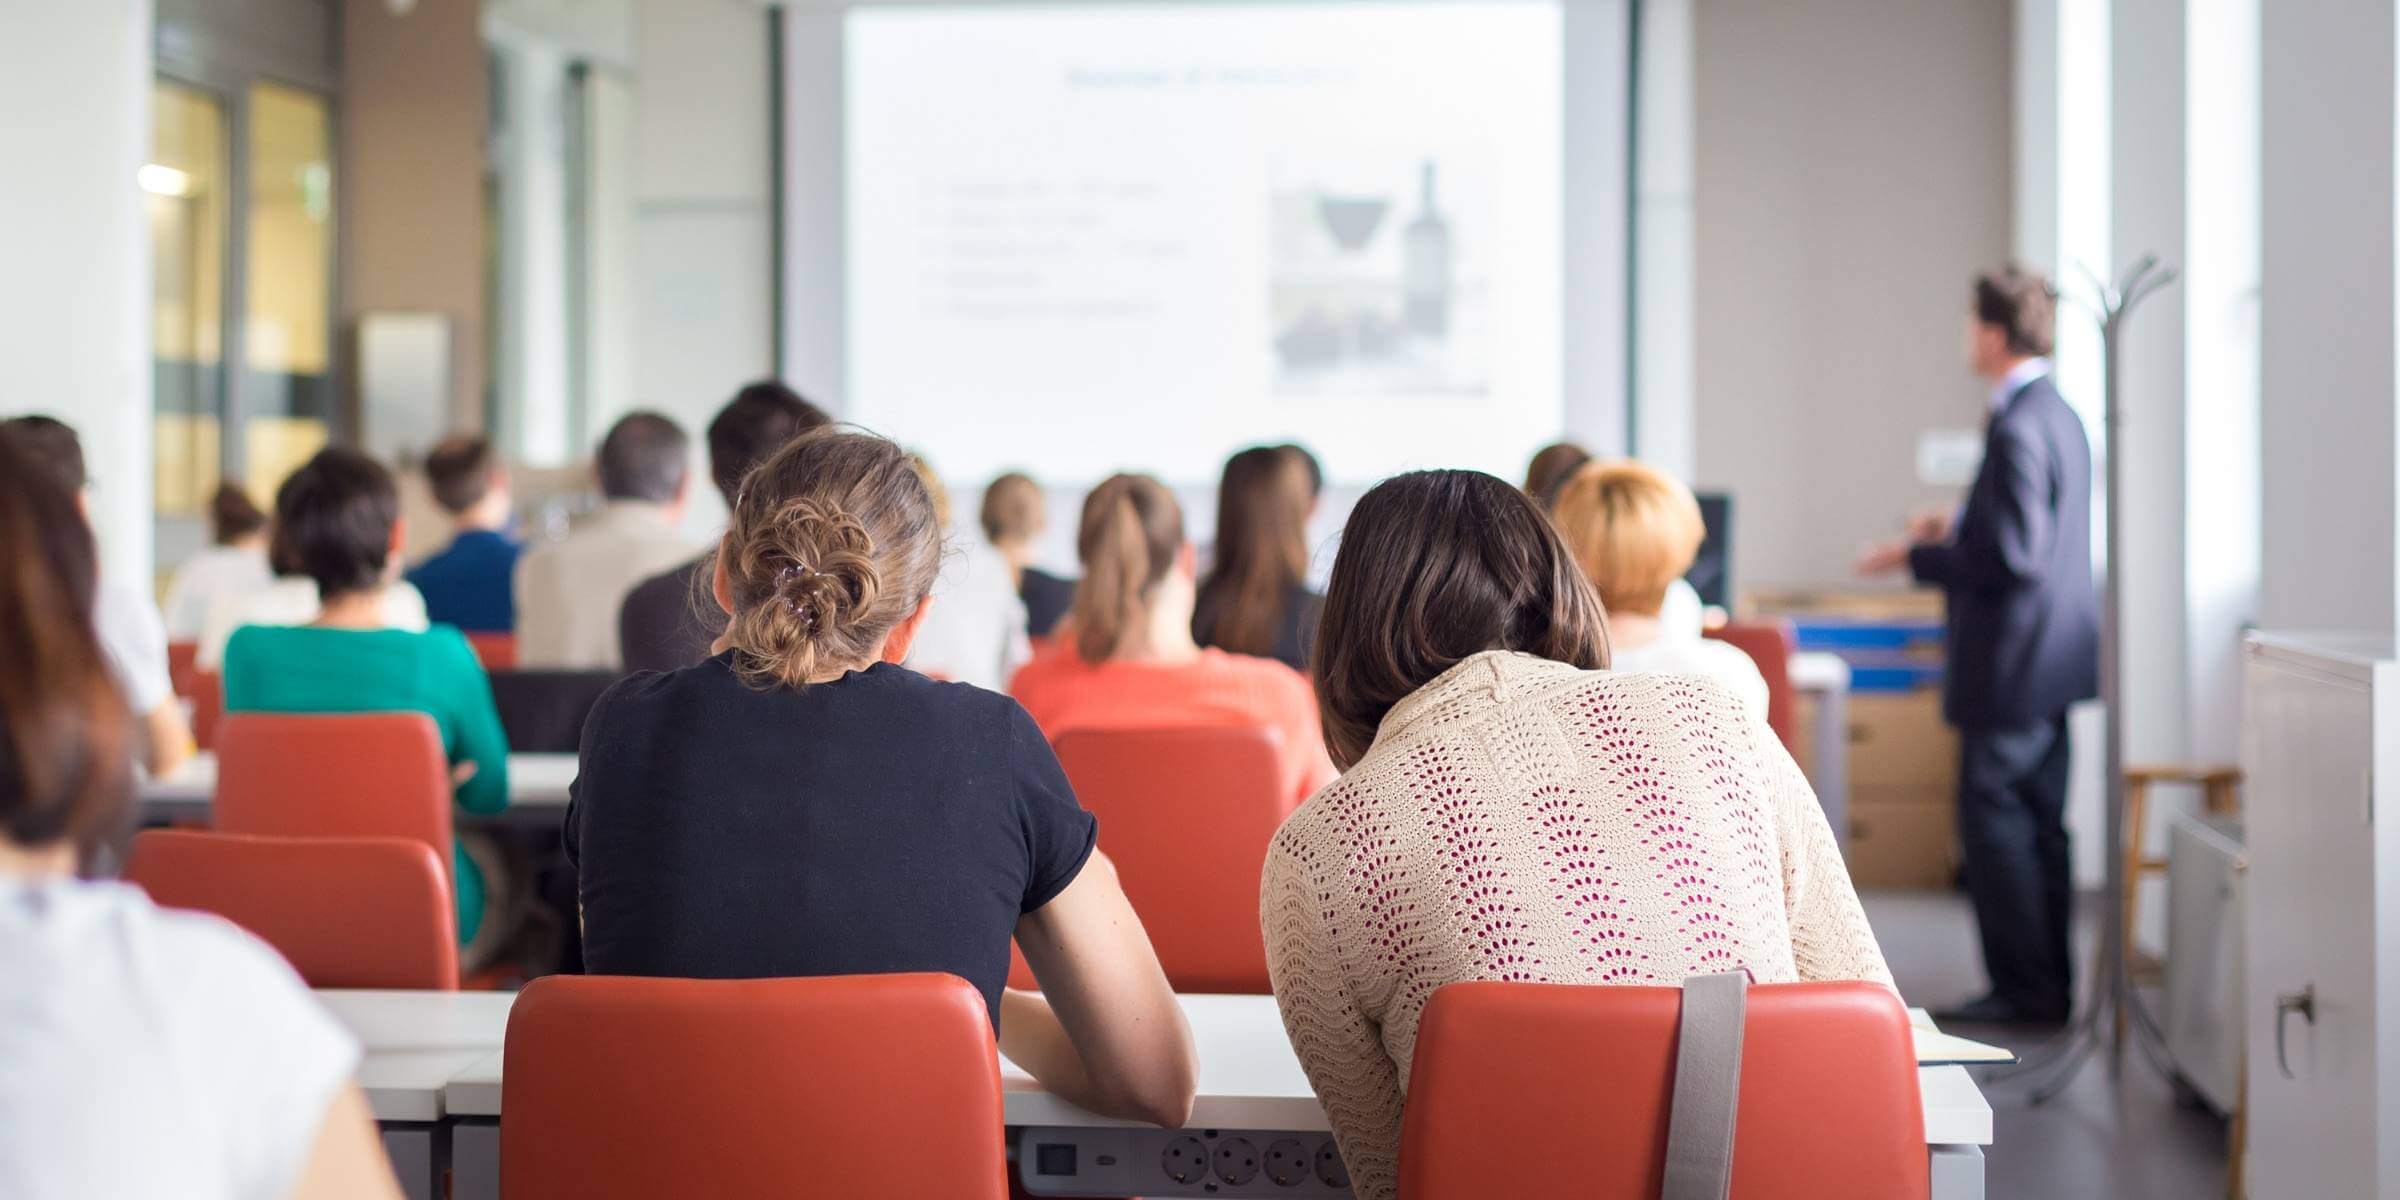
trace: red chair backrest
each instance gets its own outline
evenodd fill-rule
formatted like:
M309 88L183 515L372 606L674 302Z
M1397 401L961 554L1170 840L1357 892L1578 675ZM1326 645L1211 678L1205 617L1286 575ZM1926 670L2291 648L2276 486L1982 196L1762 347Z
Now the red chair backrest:
M1796 693L1791 682L1790 661L1796 650L1796 635L1792 622L1782 619L1731 623L1707 632L1708 636L1724 641L1743 651L1754 661L1768 686L1768 723L1788 750L1797 754Z
M167 655L171 686L174 694L188 698L195 696L195 687L198 674L196 655L197 643L188 639L168 642Z
M1055 750L1079 800L1099 819L1099 847L1109 855L1172 984L1178 991L1265 994L1271 992L1259 922L1258 895L1264 859L1273 835L1293 806L1285 779L1279 733L1263 727L1226 726L1115 730L1070 730L1055 738Z
M469 632L464 635L486 672L514 670L518 664L517 640L513 633L491 632Z
M402 838L282 838L180 830L151 830L134 837L123 874L163 907L199 910L222 916L276 948L311 987L451 990L459 986L455 913L443 860L418 841Z
M1419 1026L1403 1119L1400 1194L1413 1200L1550 1195L1649 1197L1660 1194L1681 999L1677 988L1473 982L1445 985L1428 1001ZM1733 1200L1924 1200L1931 1186L1912 1036L1897 996L1866 982L1753 986L1747 996L1732 1180Z
M221 676L216 672L195 670L192 679L192 691L184 693L192 702L191 727L196 747L205 750L214 748L217 729L223 717Z
M514 1200L767 1196L955 1197L994 1200L1007 1196L1002 1099L992 1027L980 994L955 975L903 974L785 979L709 980L554 975L536 979L519 995L508 1020L503 1063L502 1193Z
M413 712L306 714L239 712L222 717L217 733L218 777L212 807L212 825L223 832L293 837L404 837L434 848L449 878L452 829L451 774L436 725L428 715Z

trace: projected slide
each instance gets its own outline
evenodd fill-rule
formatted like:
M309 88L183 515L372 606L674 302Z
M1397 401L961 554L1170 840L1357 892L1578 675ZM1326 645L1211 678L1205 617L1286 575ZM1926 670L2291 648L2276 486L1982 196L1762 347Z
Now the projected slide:
M1211 478L1228 450L1260 441L1306 440L1337 478L1358 482L1411 466L1465 465L1509 473L1560 425L1561 19L1555 3L1265 4L854 9L845 20L846 345L849 416L926 449L946 475L966 481L1024 465L1062 483L1132 467L1190 483Z

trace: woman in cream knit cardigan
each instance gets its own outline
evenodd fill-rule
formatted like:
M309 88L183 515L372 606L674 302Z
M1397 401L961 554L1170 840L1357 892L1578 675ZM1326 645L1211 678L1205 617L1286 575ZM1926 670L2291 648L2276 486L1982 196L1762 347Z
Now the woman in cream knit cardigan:
M1352 512L1330 581L1315 668L1326 739L1342 777L1313 795L1278 831L1264 869L1261 908L1270 972L1289 1036L1329 1117L1360 1200L1389 1200L1395 1194L1402 1107L1420 1011L1438 986L1466 979L1673 985L1692 975L1745 967L1758 983L1891 978L1815 796L1780 743L1730 692L1708 680L1610 672L1600 603L1548 521L1513 487L1479 472L1445 471L1399 475L1369 492Z

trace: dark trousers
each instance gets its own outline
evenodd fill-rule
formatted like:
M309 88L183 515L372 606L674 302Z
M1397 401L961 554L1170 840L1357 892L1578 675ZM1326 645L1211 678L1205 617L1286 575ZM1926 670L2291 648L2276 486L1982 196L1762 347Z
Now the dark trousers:
M2063 821L2069 774L2069 747L2065 714L2024 726L1961 730L1959 829L1966 885L1975 910L1987 972L1997 995L2028 1015L2063 1015L2071 1006L2071 868L2068 837Z

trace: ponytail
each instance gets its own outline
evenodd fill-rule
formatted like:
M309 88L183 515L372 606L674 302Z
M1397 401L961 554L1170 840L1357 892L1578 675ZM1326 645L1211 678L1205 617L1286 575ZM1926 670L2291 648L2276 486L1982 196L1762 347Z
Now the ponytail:
M1078 585L1073 613L1076 652L1087 663L1101 663L1114 655L1128 633L1145 619L1153 590L1172 567L1183 542L1182 514L1171 493L1153 477L1120 473L1101 483L1086 500L1077 544L1085 575Z

